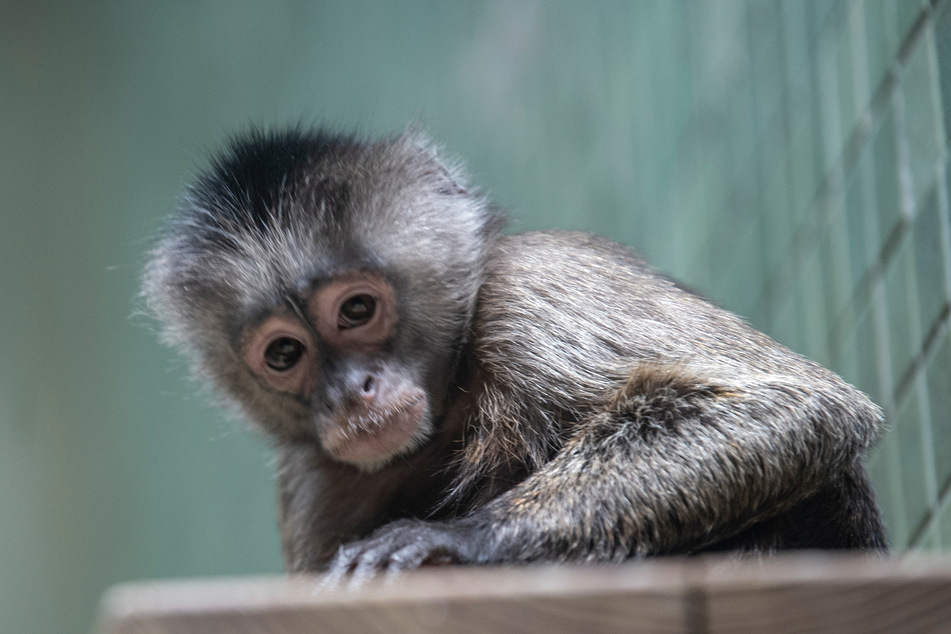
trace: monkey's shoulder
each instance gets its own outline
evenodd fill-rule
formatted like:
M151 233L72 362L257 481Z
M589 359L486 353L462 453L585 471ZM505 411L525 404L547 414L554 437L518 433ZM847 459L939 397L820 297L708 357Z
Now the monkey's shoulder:
M712 311L725 314L651 267L648 263L625 246L593 234L565 231L519 233L502 237L494 247L488 259L487 274L481 297L483 309L516 310L520 307L533 309L540 318L548 312L572 314L579 311L585 318L596 312L626 320L641 317L663 321L677 317L670 310L672 306L688 303L703 313Z
M539 231L504 236L494 245L487 262L487 284L543 289L547 288L554 292L590 291L597 287L623 288L630 293L642 286L645 297L660 291L655 286L674 285L657 273L647 262L625 246L594 234L570 231Z
M537 360L538 369L553 368L555 363L591 368L603 365L628 364L660 355L678 359L690 355L697 342L725 336L748 337L747 329L739 319L677 286L674 282L654 271L646 262L621 245L595 235L571 232L539 232L506 236L497 243L489 257L485 282L480 290L472 332L476 345L488 354L497 354L502 362L527 359Z
M537 231L507 235L500 238L490 258L490 270L493 264L536 267L576 265L614 268L618 267L651 275L656 274L648 263L629 248L599 235L576 231L557 230L555 231Z

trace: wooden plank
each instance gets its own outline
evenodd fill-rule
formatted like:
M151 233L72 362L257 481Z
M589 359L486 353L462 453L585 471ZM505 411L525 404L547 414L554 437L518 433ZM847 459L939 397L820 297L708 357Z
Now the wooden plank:
M894 559L855 557L831 557L812 554L756 565L737 566L726 562L709 562L704 579L704 619L709 633L780 632L838 633L899 632L951 632L951 570L948 559L927 560L918 558Z
M318 577L194 581L128 584L110 590L103 602L101 631L110 634L155 634L249 632L267 631L289 634L303 632L532 632L614 632L618 631L687 632L683 609L684 575L690 572L678 564L653 562L640 565L635 575L625 567L538 566L511 568L448 568L426 569L351 589L320 590Z
M375 580L357 588L320 589L320 577L220 579L125 584L110 591L103 600L100 630L103 634L154 634L248 632L486 632L799 632L951 631L951 558L889 559L852 555L798 554L760 560L731 556L652 560L615 566L538 566L491 568L446 567L425 569L390 579Z

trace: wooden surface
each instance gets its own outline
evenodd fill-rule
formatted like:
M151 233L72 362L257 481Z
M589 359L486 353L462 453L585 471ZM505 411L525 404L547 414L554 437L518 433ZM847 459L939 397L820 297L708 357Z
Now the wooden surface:
M505 568L430 568L387 580L376 580L358 588L319 589L319 577L214 579L127 584L111 589L102 600L99 632L106 634L366 632L525 632L549 634L559 632L951 632L951 559L936 557L877 558L809 554L757 560L726 558L669 559L627 563L621 566L540 566Z

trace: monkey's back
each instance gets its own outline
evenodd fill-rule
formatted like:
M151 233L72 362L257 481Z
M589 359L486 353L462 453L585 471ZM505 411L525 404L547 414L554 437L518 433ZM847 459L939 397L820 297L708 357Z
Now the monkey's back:
M573 232L533 232L502 237L489 258L487 278L480 294L473 327L475 344L490 358L489 364L508 380L519 381L519 377L538 377L550 392L553 386L573 402L563 404L574 410L589 397L596 400L639 367L663 365L728 376L739 382L750 376L788 377L824 392L831 390L874 417L880 417L879 409L864 396L825 368L795 353L746 324L742 319L689 291L675 281L659 273L625 247L595 235Z

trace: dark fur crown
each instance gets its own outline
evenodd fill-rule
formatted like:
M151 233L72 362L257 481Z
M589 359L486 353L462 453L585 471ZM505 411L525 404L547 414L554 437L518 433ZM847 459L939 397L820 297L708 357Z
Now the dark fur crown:
M288 185L294 183L307 168L331 156L339 156L364 145L352 135L331 133L322 129L289 128L276 130L253 128L247 132L232 136L223 149L213 157L209 168L200 174L189 191L190 198L200 207L214 209L225 216L222 220L233 222L239 227L249 230L264 230L273 219L273 211L278 202L278 198Z

